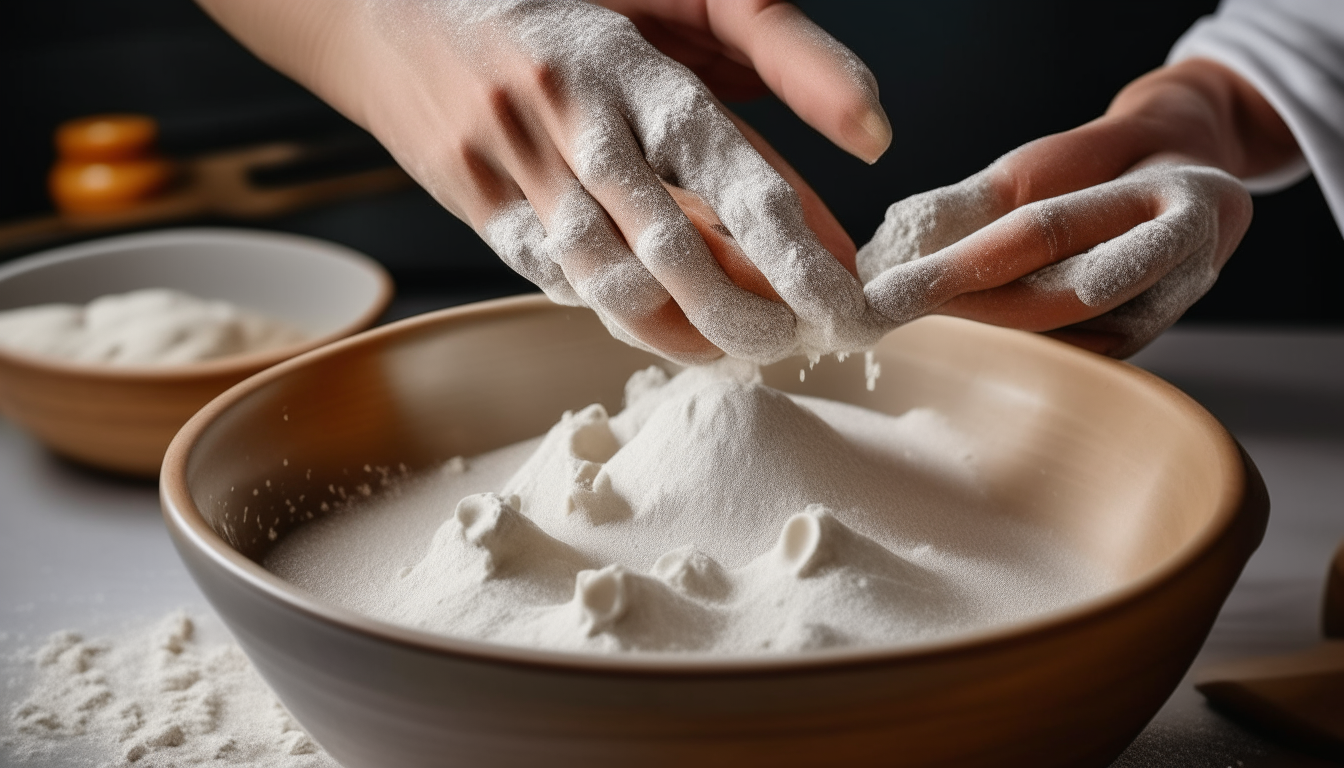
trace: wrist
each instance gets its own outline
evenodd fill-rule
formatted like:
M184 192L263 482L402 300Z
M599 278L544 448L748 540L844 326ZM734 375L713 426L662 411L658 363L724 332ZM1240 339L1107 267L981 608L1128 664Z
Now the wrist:
M1192 59L1154 71L1132 82L1118 93L1104 117L1099 120L1128 135L1135 152L1144 155L1177 154L1224 170L1243 179L1269 173L1295 160L1301 153L1291 132L1272 106L1250 84L1230 69L1210 60Z

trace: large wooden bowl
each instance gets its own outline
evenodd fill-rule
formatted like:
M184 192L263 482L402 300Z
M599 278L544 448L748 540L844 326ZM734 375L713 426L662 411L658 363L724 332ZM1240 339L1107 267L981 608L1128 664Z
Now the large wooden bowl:
M300 723L346 768L417 766L1033 766L1106 766L1140 731L1181 679L1265 527L1269 503L1256 470L1226 431L1186 395L1145 372L1033 335L947 318L926 318L890 334L876 349L884 371L875 392L864 390L862 360L820 364L800 385L796 360L766 370L770 384L896 413L921 404L936 407L978 440L981 463L1004 513L1043 523L1114 576L1118 586L1100 597L1036 619L931 644L777 657L601 657L493 646L396 627L318 602L257 565L277 536L301 524L332 487L352 486L380 466L418 468L541 433L563 412L597 400L618 408L625 377L652 358L612 339L592 314L526 296L443 311L375 330L281 364L235 387L194 416L170 446L160 481L165 519L189 570L256 666Z
M282 360L369 327L388 306L393 288L387 273L373 260L334 243L280 233L227 229L177 229L100 239L20 259L0 268L0 310L54 302L82 304L103 295L153 287L174 288L204 298L225 300L284 319L308 332L308 340L270 350L175 367L131 368L72 363L0 350L0 412L59 454L106 470L148 477L156 475L169 442L191 415L230 386Z

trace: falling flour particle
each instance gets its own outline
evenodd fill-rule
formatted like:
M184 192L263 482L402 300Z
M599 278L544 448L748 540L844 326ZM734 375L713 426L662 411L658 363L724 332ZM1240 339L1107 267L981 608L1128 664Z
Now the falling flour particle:
M0 346L10 351L76 362L116 366L167 366L188 364L227 356L267 350L304 341L306 334L284 322L222 301L205 300L170 289L145 289L127 293L103 296L83 306L67 304L43 304L0 312Z
M1056 542L995 509L988 499L971 440L935 411L920 408L895 417L833 401L791 396L763 385L754 365L726 360L669 377L656 367L637 372L626 385L626 409L611 417L599 403L567 414L544 436L475 457L467 470L431 472L397 492L300 528L281 541L264 562L272 572L325 600L391 622L457 637L585 652L780 653L850 646L887 646L929 640L1056 609L1101 590L1106 580Z
M14 765L88 765L160 768L201 765L282 768L338 768L283 709L239 648L230 642L206 643L197 638L195 623L183 613L174 613L148 628L94 641L70 630L54 633L32 657L35 679L25 698L7 712L0 746Z
M871 349L864 353L864 366L865 384L868 391L875 391L876 383L881 374L881 365L876 361L875 354Z

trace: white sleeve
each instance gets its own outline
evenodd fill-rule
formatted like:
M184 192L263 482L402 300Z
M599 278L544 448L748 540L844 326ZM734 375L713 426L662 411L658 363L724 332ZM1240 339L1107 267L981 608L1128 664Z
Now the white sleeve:
M1222 0L1216 14L1199 20L1175 45L1168 58L1168 64L1195 57L1211 59L1228 67L1250 82L1276 110L1293 133L1303 153L1303 159L1273 173L1243 180L1252 193L1281 190L1313 171L1338 224L1344 231L1344 0Z

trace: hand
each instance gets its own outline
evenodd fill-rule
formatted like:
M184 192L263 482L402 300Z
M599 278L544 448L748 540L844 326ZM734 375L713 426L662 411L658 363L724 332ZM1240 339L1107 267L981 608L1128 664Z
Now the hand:
M1032 331L1041 331L1097 352L1123 357L1141 348L1172 323L1210 288L1250 222L1250 197L1239 182L1227 172L1174 157L1156 157L1110 181L1015 207L1003 192L1043 170L1021 156L1055 151L1051 137L1017 151L960 184L915 196L892 206L875 238L858 253L860 274L868 279L867 292L876 309L899 323L933 312Z
M812 348L854 349L873 343L886 324L866 303L861 286L809 227L809 220L841 251L853 246L809 189L800 193L765 160L708 90L685 68L657 52L624 17L605 9L574 1L487 3L464 0L424 3L407 0L271 3L260 0L202 0L209 10L250 45L371 131L438 201L476 229L506 262L561 303L591 306L618 337L683 362L703 362L724 353L764 362ZM791 7L741 3L708 16L725 39L806 114L821 115L827 103L877 105L870 74ZM735 284L664 185L665 180L689 191L706 203L781 303ZM820 121L845 147L872 147L849 137L849 123ZM793 35L794 60L767 45L785 34ZM286 36L272 32L278 15L292 27Z
M661 52L690 69L720 100L747 101L772 91L802 119L845 150L868 163L874 163L889 146L893 132L879 102L877 82L859 58L807 18L795 5L777 0L595 0L599 4L627 16L645 38Z
M1251 177L1290 160L1297 147L1271 107L1244 81L1216 64L1195 60L1146 76L1122 91L1106 116L1079 128L1026 144L964 182L906 199L892 206L882 227L858 255L858 268L873 306L897 323L934 311L1048 334L1094 351L1117 356L1131 355L1172 323L1209 288L1248 227L1252 208L1248 194L1232 173ZM1237 103L1248 118L1235 124Z

